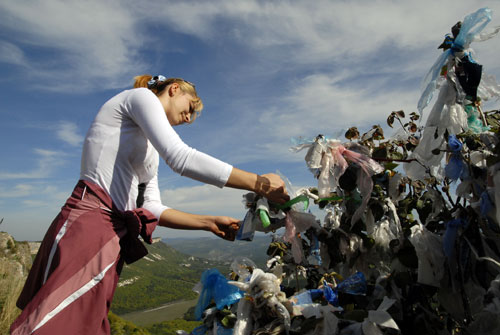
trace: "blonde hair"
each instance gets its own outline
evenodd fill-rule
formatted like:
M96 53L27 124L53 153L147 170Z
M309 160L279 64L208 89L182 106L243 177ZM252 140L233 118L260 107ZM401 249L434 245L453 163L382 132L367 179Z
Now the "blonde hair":
M169 78L163 81L158 81L154 87L148 88L148 82L154 77L148 74L145 74L134 77L134 88L144 87L149 89L158 96L170 85L174 83L177 83L182 92L192 95L195 98L192 100L193 110L198 116L203 108L203 104L200 97L197 94L194 84L180 78Z

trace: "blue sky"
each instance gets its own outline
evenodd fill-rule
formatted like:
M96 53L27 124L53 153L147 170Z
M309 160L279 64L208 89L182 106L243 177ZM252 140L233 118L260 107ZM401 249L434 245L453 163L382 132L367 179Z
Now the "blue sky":
M303 160L304 153L289 153L290 138L300 136L311 138L320 133L341 139L347 127L356 125L364 133L374 124L385 125L386 116L393 110L415 111L420 92L420 82L441 52L437 48L454 23L483 6L493 9L493 19L487 28L500 26L500 1L367 1L231 1L65 1L46 0L42 1L0 1L0 185L0 218L5 218L0 228L20 240L40 240L78 180L82 140L99 107L109 98L131 85L134 75L146 73L180 77L195 83L205 106L202 116L194 124L176 129L189 145L241 168L260 173L280 171L296 186L316 185ZM245 211L241 201L242 191L215 188L178 176L162 163L159 173L163 201L169 206L194 213L228 215L243 219ZM500 41L498 37L472 46L485 72L500 77ZM159 228L155 236L199 236L204 234Z

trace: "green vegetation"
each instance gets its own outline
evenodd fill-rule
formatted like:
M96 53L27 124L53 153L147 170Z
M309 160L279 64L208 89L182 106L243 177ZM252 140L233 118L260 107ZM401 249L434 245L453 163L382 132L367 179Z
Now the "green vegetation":
M176 335L176 330L183 330L190 332L202 323L198 321L188 321L181 319L177 319L170 321L166 321L147 327L139 327L111 312L108 315L108 319L110 323L111 335Z
M121 315L135 311L153 308L175 301L196 299L197 295L192 289L198 282L201 277L202 272L208 268L216 267L223 273L228 273L228 268L220 263L189 256L181 253L161 242L147 245L149 253L146 257L130 265L125 265L122 273L111 308L114 313Z
M155 277L153 278L141 279L130 288L121 288L119 293L117 289L117 295L114 300L113 306L113 310L118 313L122 313L155 307L166 303L184 298L193 299L198 296L193 292L189 286L187 281L172 280ZM191 282L192 286L196 284Z
M152 335L149 331L143 328L138 327L132 323L123 319L116 315L111 312L108 315L108 319L110 323L111 335Z
M271 241L271 237L269 234L264 236L260 235L256 235L252 241L237 241L231 242L221 239L209 239L205 238L187 239L169 239L163 240L170 246L183 253L215 261L224 262L229 265L237 256L244 256L254 261L259 268L266 268L265 264L269 257L266 252Z
M154 325L148 328L151 334L152 335L176 335L176 330L184 330L189 333L195 328L201 325L203 323L200 321L188 321L181 319L177 319L175 320L162 322Z

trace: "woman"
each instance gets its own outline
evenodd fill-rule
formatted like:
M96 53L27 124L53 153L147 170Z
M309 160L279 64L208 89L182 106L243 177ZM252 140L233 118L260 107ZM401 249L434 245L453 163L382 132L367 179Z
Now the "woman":
M123 263L131 263L148 253L138 236L149 243L156 225L178 229L207 230L224 239L234 240L239 220L230 217L189 214L169 208L161 203L157 175L160 156L177 173L209 184L248 190L262 195L272 202L283 203L288 200L283 181L275 174L259 175L241 170L187 146L171 127L193 122L203 106L193 84L182 79L143 75L135 78L134 89L122 91L103 105L88 131L83 147L80 181L46 234L17 304L24 311L11 326L11 334L110 334L107 315ZM136 206L140 185L145 185L141 209Z

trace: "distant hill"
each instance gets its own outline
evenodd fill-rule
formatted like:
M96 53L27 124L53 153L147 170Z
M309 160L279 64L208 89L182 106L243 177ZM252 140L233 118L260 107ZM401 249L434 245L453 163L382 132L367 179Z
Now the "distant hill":
M217 238L172 238L162 239L165 243L171 246L180 252L198 257L220 262L230 265L236 256L243 256L249 258L256 263L257 267L264 268L266 262L269 257L266 253L271 241L271 235L256 235L252 241L236 241L232 242Z
M191 290L199 281L204 270L211 268L217 268L223 273L228 273L229 267L219 262L188 255L180 252L162 242L158 242L146 246L149 252L147 256L132 264L124 266L111 307L112 311L119 315L130 312L157 307L173 301L195 299L198 295Z

